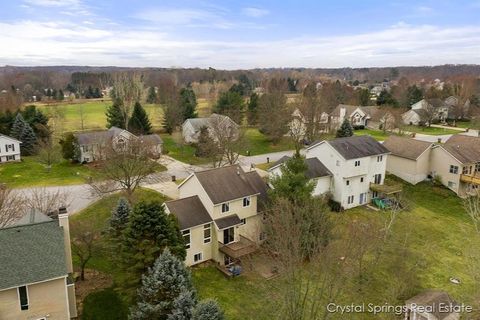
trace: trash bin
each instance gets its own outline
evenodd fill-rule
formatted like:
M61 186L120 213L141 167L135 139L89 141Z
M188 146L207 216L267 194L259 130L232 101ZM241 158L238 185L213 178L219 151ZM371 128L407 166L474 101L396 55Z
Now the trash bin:
M173 175L171 177L172 182L175 182L176 181L176 177L177 176Z

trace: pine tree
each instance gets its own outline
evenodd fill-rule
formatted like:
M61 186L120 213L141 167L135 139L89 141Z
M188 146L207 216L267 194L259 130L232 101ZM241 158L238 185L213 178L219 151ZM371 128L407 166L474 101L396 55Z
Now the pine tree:
M155 87L150 87L148 91L147 96L146 102L150 104L153 104L157 102L157 95L155 89Z
M64 159L73 161L74 160L78 160L79 152L78 147L78 143L77 139L73 133L67 133L59 142L61 146L61 149L62 155Z
M136 134L140 134L143 135L151 133L151 124L147 114L145 110L139 102L136 102L131 116L128 123L128 130Z
M173 308L172 313L168 315L167 320L192 320L193 313L196 303L196 299L195 292L191 290L182 290L182 292L177 296L173 302Z
M214 108L214 112L220 114L225 115L229 117L238 124L242 123L243 114L245 106L244 100L242 96L238 92L232 91L228 91L221 94Z
M112 209L112 214L110 220L110 227L114 235L119 235L122 230L126 227L131 210L131 208L127 200L123 197L119 199L116 208Z
M350 123L350 121L346 118L345 118L339 129L337 131L336 136L337 138L344 137L348 137L353 136L353 128Z
M257 116L259 98L258 94L254 93L250 96L250 99L247 107L248 111L247 116L247 120L249 125L256 125L258 120L258 114Z
M196 302L195 292L192 284L190 272L186 268L183 262L176 257L166 248L155 261L152 267L148 269L148 272L142 276L141 285L137 293L137 305L131 309L129 319L135 320L152 319L186 319L179 316L185 315L185 309L193 308ZM180 306L180 304L185 304L185 306Z
M179 107L182 112L183 117L182 121L191 118L196 118L197 116L196 110L197 104L195 93L191 88L183 88L180 90L179 97Z
M27 124L29 123L25 123L25 127L23 132L19 140L22 141L21 150L21 154L26 155L32 155L35 153L35 149L37 140L36 136L33 130L30 125Z
M10 132L10 136L18 140L20 140L23 133L27 124L23 117L20 113L18 113L15 118Z
M107 118L107 128L116 127L123 129L125 129L125 119L124 114L122 110L122 101L118 99L114 99L114 101L112 105L108 107L106 114Z
M225 319L223 311L215 300L210 299L199 302L193 312L192 320L223 320Z

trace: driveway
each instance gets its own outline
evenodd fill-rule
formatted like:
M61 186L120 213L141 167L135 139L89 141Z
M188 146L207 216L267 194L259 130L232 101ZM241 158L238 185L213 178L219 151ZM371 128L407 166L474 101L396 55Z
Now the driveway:
M432 142L439 142L440 138L440 142L444 143L447 140L452 136L452 134L440 135L429 135L417 133L415 137L415 139L423 141ZM479 135L479 131L477 130L473 130L473 129L466 132L462 132L458 134L478 137Z
M241 166L245 167L249 167L253 164L256 164L255 165L269 162L271 163L276 161L280 159L281 157L286 156L291 156L294 154L294 150L287 150L289 151L284 151L264 154L260 155L250 156L242 156L239 158L239 162Z

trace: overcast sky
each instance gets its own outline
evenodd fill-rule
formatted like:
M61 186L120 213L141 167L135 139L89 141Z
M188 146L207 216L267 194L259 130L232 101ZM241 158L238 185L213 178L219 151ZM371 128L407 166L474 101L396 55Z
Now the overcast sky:
M352 67L455 64L460 63L480 64L480 0L470 1L385 1L370 0L334 1L228 1L164 1L142 0L131 1L71 0L24 0L12 1L2 0L0 12L0 65L73 65L155 67L209 67L231 69L265 67Z

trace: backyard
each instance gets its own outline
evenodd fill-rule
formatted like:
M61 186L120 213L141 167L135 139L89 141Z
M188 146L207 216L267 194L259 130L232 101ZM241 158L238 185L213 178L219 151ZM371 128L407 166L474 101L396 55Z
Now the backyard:
M410 132L425 134L430 135L438 135L455 134L460 132L459 130L451 129L436 127L428 127L420 126L408 125L404 127L403 126L402 130Z
M463 209L461 200L447 189L423 183L416 186L405 185L404 191L412 203L411 210L401 213L393 228L390 244L386 245L378 264L373 266L368 281L368 285L359 295L358 288L352 283L347 283L348 288L342 296L338 297L339 301L362 301L403 303L390 297L387 288L394 285L398 259L415 269L417 280L408 283L410 291L416 293L429 288L446 289L458 302L473 303L475 284L472 279L471 266L478 261L471 258L477 247L478 239L473 227ZM234 279L227 279L213 267L203 266L192 268L194 282L199 294L200 298L216 298L226 312L227 319L270 319L279 302L278 289L282 283L282 277L272 280L265 280L253 271ZM359 207L340 214L332 214L333 223L341 230L352 223L383 222L388 213L374 211L364 207ZM104 227L118 196L111 197L101 200L71 219L94 219L96 227L99 231ZM111 260L111 251L99 252L87 267L110 273L114 279L121 276L118 270ZM154 192L142 190L138 195L139 199L162 199L162 196ZM402 243L409 251L408 255L404 256L392 249L392 245ZM449 281L450 276L461 280L461 284L454 284Z

